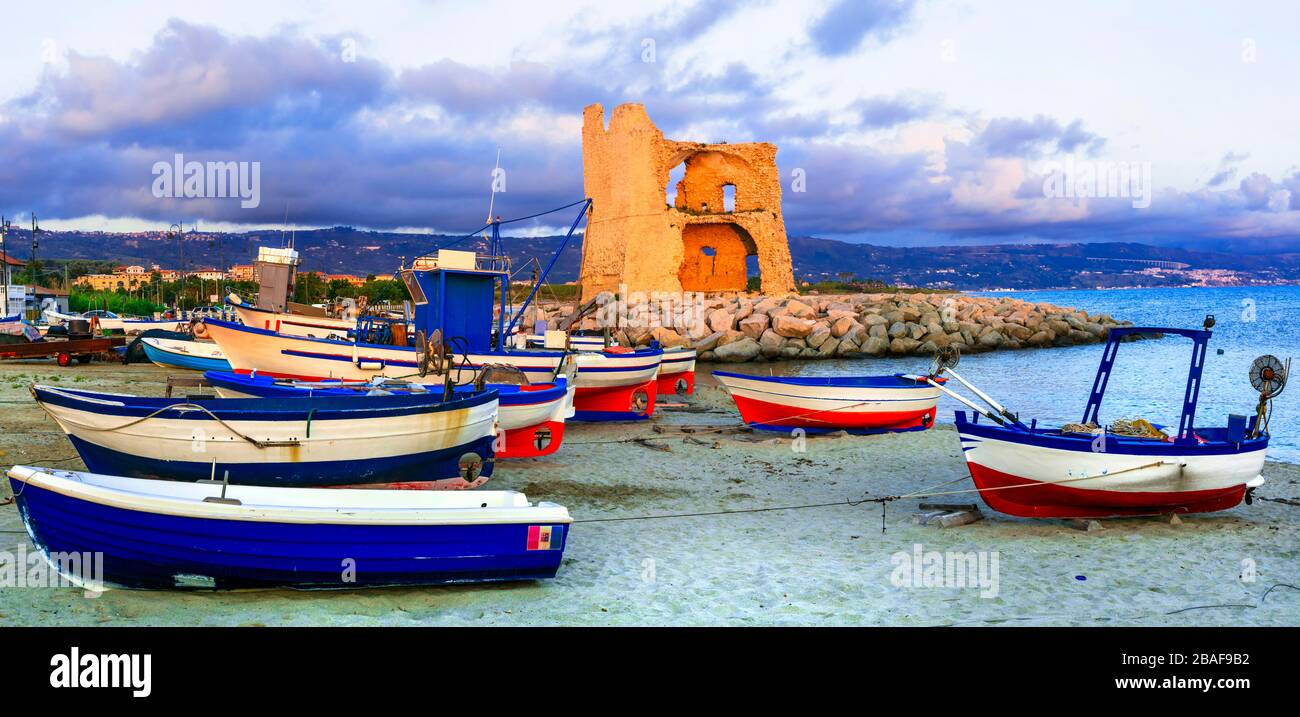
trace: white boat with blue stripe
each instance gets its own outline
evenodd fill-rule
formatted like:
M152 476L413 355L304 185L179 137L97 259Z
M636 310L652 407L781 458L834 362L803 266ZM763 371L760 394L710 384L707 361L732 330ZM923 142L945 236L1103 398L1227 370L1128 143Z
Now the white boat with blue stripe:
M220 347L216 343L151 336L141 338L140 341L146 355L153 364L166 368L179 368L200 371L230 371L230 365Z
M8 471L18 510L37 549L66 576L88 588L222 589L284 586L302 588L346 588L544 579L554 577L561 563L572 519L565 507L550 503L531 504L523 493L511 491L440 492L357 489L326 490L169 482L17 465ZM75 561L57 560L55 555L102 555L102 570L76 571Z

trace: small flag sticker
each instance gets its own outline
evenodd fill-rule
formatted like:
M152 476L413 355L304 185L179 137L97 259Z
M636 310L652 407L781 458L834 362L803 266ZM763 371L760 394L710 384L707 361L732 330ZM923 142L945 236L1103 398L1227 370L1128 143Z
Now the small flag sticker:
M563 526L529 526L527 550L548 550L559 549L562 544Z

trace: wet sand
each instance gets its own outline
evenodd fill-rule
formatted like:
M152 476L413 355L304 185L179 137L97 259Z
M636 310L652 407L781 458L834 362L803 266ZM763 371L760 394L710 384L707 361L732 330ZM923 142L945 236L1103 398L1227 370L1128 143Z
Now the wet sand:
M920 499L890 503L883 519L880 504L847 501L913 492L951 482L940 490L971 489L955 432L944 423L927 432L863 437L809 437L803 447L775 434L680 430L686 424L740 427L739 416L703 366L696 395L643 424L572 425L560 452L546 459L503 462L486 488L523 490L531 499L562 503L578 521L827 504L813 508L574 524L558 579L526 583L379 590L187 592L112 590L93 600L74 588L0 588L0 625L1189 625L1300 625L1300 591L1279 587L1261 599L1275 583L1300 584L1300 466L1270 462L1255 503L1219 513L1184 517L1178 526L1152 517L1103 521L1103 530L1081 531L1062 521L1017 519L984 510L984 521L947 529L912 524ZM0 363L0 462L83 469L62 432L33 402L26 386L34 382L161 396L167 369L99 363L61 369L51 363ZM997 595L982 598L980 588L896 586L894 554L911 554L919 543L924 551L997 552ZM0 507L0 551L31 547L13 504ZM942 502L981 503L974 493L941 498ZM1254 561L1255 581L1241 580L1244 561Z

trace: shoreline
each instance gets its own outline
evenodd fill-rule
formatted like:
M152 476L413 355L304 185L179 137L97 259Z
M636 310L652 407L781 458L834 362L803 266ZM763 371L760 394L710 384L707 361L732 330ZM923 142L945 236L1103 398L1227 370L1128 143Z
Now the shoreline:
M1074 287L1052 288L1012 289L978 289L962 290L962 293L975 294L1003 294L1045 292L1078 292L1101 291L1121 291L1142 290L1147 291L1160 290L1199 289L1253 289L1279 287L1300 286L1300 282L1282 281L1257 284L1182 285L1176 286L1127 286L1105 287Z
M1255 505L1186 517L1180 526L1149 517L1106 520L1101 531L1080 531L1064 521L1016 519L987 510L973 493L953 500L980 504L984 519L949 530L912 524L920 500L900 500L883 509L877 504L851 505L865 496L898 495L955 480L954 488L972 488L952 425L921 432L865 436L810 436L801 451L779 433L743 432L730 399L702 367L695 395L638 424L574 424L559 452L546 458L502 463L485 489L521 490L533 501L548 500L567 506L576 520L560 573L554 581L375 590L183 592L113 590L91 600L74 588L0 588L0 625L717 625L1288 625L1300 618L1300 595L1276 591L1260 604L1263 590L1300 572L1300 508L1284 501L1300 503L1300 465L1270 462ZM28 396L25 383L34 380L98 390L159 395L164 368L99 364L60 369L51 364L0 364L0 398L7 410L0 448L4 464L58 462L56 467L81 468L64 435ZM998 594L983 598L977 588L896 586L894 559L921 550L998 555ZM0 507L0 552L30 547L14 505ZM1240 582L1245 557L1258 564L1257 583ZM667 515L683 517L597 522L591 520ZM1225 604L1255 604L1255 609L1197 608ZM695 517L681 515L719 510L750 511Z

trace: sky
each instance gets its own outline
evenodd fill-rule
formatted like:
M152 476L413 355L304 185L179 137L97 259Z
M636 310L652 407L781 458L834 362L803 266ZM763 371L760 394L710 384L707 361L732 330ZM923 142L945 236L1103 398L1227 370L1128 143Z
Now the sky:
M580 130L584 105L640 102L669 138L713 142L769 141L777 145L789 233L893 244L1023 241L1271 240L1300 252L1300 95L1294 85L1300 66L1300 2L1231 3L908 0L633 2L325 2L224 0L218 3L22 3L6 9L6 51L0 55L0 213L24 224L35 210L44 229L158 230L178 221L208 229L344 225L389 230L469 232L485 220L497 150L507 174L494 212L515 217L570 203L583 196ZM257 206L236 197L174 197L159 188L158 164L173 164L178 153L188 161L258 163ZM539 219L523 231L546 234L570 219Z

